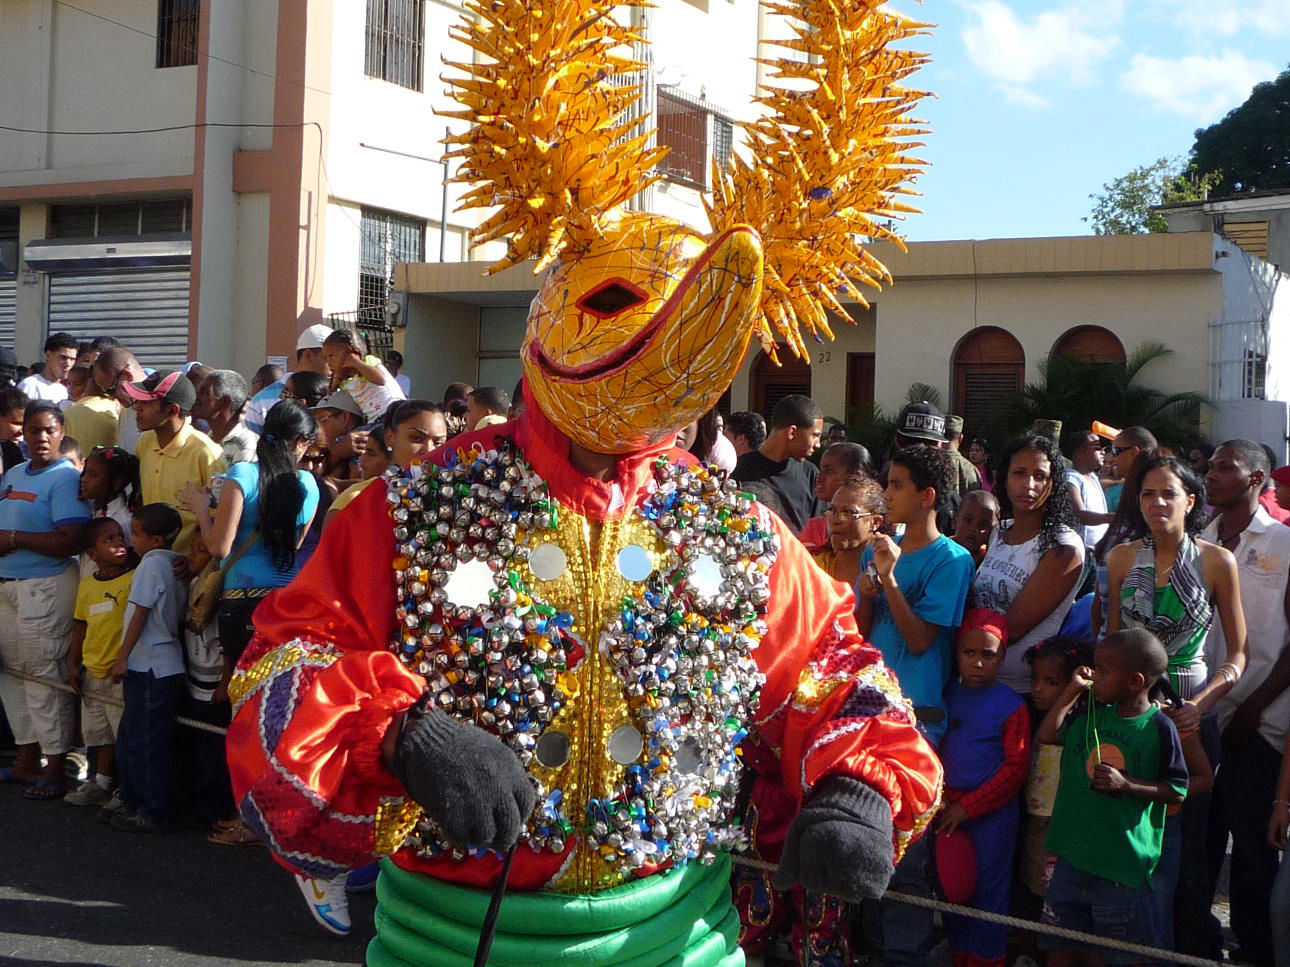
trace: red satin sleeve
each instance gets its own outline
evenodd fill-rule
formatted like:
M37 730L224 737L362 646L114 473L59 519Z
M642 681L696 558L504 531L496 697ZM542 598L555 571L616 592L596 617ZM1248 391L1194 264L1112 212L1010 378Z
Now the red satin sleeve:
M755 654L766 678L756 722L761 743L778 757L778 778L788 803L797 806L823 777L840 774L860 779L884 796L892 808L895 854L898 858L909 841L921 834L938 807L944 774L934 750L917 730L913 712L877 650L862 639L854 619L854 597L850 588L829 578L773 513L772 525L780 536L781 551L771 570L767 632ZM780 827L797 811L779 808ZM762 832L775 840L783 832L764 827Z
M241 815L284 864L316 877L329 877L372 860L377 816L383 798L403 796L402 786L381 762L380 745L395 716L413 704L426 684L386 648L394 629L393 537L384 499L385 485L372 485L330 524L315 554L295 582L267 597L255 614L257 632L240 661L229 691L236 707L227 742L231 779Z

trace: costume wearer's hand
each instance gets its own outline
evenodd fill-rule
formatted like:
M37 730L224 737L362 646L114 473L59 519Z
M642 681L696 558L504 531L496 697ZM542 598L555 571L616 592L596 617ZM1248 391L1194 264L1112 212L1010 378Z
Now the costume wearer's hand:
M394 767L409 794L440 827L449 841L455 845L507 849L517 842L536 804L537 792L514 752L488 732L455 719L440 710L430 709L424 713L410 712L397 742Z
M819 783L790 828L775 880L777 889L786 890L799 881L805 889L827 893L852 902L882 896L894 871L891 807L884 797L861 781L845 776L830 776Z
M936 822L936 828L937 832L947 835L954 833L962 823L967 821L970 817L961 802L954 802L944 807L938 816Z

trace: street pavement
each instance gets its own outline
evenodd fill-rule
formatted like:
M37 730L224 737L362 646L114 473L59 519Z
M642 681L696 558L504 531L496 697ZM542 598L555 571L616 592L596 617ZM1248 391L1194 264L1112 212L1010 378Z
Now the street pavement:
M215 967L219 965L302 965L308 967L362 964L365 947L373 932L374 894L349 895L354 928L349 938L333 938L314 922L290 875L260 847L224 847L207 844L204 832L188 829L160 836L115 831L95 821L96 808L75 808L60 802L29 802L22 799L23 786L0 785L0 967L23 965L101 965L115 967Z

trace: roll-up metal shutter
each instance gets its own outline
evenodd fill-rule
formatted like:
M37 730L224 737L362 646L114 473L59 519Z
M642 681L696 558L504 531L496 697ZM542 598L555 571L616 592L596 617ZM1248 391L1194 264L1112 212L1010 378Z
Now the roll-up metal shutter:
M15 278L0 278L0 345L10 349L14 349L15 337L16 302L16 290L17 284Z
M48 309L48 332L66 332L84 341L103 335L115 336L146 366L160 369L181 367L187 360L190 271L188 267L168 267L143 270L76 273L54 273L50 275Z

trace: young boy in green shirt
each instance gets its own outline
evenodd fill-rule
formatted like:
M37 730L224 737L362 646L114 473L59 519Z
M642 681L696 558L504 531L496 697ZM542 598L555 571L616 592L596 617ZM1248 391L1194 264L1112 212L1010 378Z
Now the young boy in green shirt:
M1046 846L1058 858L1044 905L1045 923L1147 946L1159 946L1162 937L1152 898L1151 875L1160 858L1167 806L1182 802L1187 792L1188 774L1178 733L1172 721L1150 702L1147 692L1167 668L1167 656L1161 643L1145 629L1130 629L1107 636L1094 648L1094 669L1078 668L1057 703L1050 709L1037 734L1038 742L1063 745L1060 779ZM1082 949L1075 941L1045 937L1041 944L1050 951L1049 967L1075 967ZM1144 964L1144 956L1105 948L1099 952L1105 964Z

